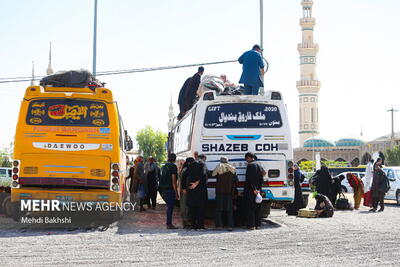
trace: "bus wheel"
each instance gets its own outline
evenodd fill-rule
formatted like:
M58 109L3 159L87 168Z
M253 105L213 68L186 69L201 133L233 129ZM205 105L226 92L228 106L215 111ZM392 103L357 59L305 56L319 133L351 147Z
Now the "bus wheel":
M267 218L269 216L271 208L271 201L263 201L261 204L261 217L263 218Z
M123 215L123 211L122 210L119 210L111 212L111 218L112 222L118 221L122 219Z
M20 203L11 203L11 201L8 203L4 203L6 204L10 205L9 206L10 213L7 213L14 221L19 222L21 217L20 207Z

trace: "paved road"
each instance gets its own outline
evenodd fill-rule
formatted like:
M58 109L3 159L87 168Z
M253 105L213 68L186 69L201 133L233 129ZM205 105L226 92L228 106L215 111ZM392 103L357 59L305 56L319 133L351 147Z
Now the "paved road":
M117 264L144 266L169 265L226 266L383 266L400 266L400 207L389 203L384 212L371 214L365 207L358 211L337 211L332 219L313 219L289 217L281 210L273 210L268 222L264 224L261 230L249 231L236 228L234 232L210 231L165 230L159 225L163 220L163 211L152 211L144 213L131 213L122 220L104 231L77 229L64 230L50 229L39 230L13 223L9 218L0 217L0 247L1 251L0 266L13 266L50 265L54 266L85 265L109 266Z

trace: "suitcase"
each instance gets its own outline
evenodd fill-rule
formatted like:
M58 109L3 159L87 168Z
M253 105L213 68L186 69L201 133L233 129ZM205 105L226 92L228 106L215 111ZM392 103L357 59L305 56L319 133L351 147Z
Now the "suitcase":
M298 211L298 215L296 216L300 217L311 218L316 218L318 216L316 211L314 209L308 208L303 208Z

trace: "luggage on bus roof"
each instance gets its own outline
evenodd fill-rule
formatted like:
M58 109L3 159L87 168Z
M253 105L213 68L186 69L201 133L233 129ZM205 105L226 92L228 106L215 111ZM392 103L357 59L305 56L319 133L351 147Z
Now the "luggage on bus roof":
M88 70L80 69L82 70L61 71L51 75L45 77L40 80L40 86L65 87L80 88L90 87L91 88L102 87L105 85L98 81Z

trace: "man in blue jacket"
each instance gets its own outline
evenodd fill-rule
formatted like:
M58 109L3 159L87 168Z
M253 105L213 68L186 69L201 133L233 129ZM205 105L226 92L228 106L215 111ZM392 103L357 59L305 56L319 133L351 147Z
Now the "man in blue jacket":
M261 54L261 49L259 45L254 45L252 50L247 51L241 55L238 59L239 63L243 65L243 71L239 83L244 84L245 91L245 95L258 95L259 89L263 84L260 77L260 74L264 75L264 65L263 60Z

